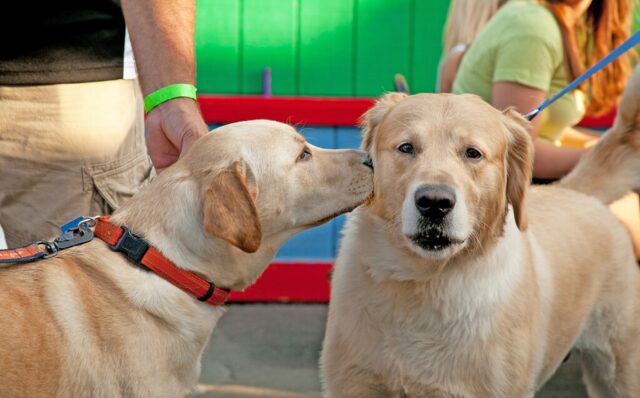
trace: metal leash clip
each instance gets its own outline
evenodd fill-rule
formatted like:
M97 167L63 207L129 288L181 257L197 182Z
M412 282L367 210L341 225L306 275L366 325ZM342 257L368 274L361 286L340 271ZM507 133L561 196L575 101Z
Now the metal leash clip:
M71 247L83 244L92 240L95 235L91 229L96 223L99 216L93 217L79 217L71 221L64 224L61 228L61 235L57 237L52 241L42 240L31 243L20 247L0 250L0 267L12 266L15 264L25 263L48 258L55 257L59 251Z
M61 235L55 238L53 242L51 242L56 248L49 257L57 255L57 251L82 244L91 241L94 236L93 232L90 228L96 225L96 220L99 216L93 217L79 217L65 224L61 228Z
M44 246L45 249L47 253L42 258L46 259L47 258L55 257L56 256L58 252L58 248L54 243L47 241L39 241L35 243L39 246Z

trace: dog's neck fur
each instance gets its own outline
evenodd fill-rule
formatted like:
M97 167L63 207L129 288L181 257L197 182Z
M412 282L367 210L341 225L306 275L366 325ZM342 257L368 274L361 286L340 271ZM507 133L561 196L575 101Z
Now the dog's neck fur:
M222 306L213 306L200 302L169 282L151 272L139 269L123 256L110 253L105 243L97 240L87 244L97 246L94 250L104 256L105 260L97 263L96 268L113 282L123 299L131 308L129 315L134 314L137 321L126 326L131 330L131 346L140 354L132 356L149 363L140 363L132 364L132 369L124 367L120 369L124 376L130 370L153 369L162 374L172 374L171 378L156 381L154 385L160 392L148 393L150 397L159 394L170 396L188 396L200 378L200 362L202 354L218 321L225 311ZM178 374L175 369L181 369Z
M443 260L430 260L423 258L418 261L402 262L409 250L405 247L390 247L383 220L369 213L364 209L359 211L354 223L356 228L366 231L374 238L360 248L361 263L374 283L379 284L383 288L386 283L393 285L401 284L406 287L400 290L405 295L428 298L429 302L424 304L432 310L451 320L458 318L477 319L477 316L488 315L508 299L521 277L524 265L521 258L514 258L514 253L524 253L518 247L524 244L521 233L517 228L511 210L507 215L502 236L483 248L482 257L471 251ZM368 249L373 247L386 247L386 251ZM419 290L422 294L415 294L413 289ZM419 255L411 253L414 260ZM368 253L376 253L377 257L373 257ZM419 264L420 268L415 268L412 264ZM379 257L380 253L385 253L385 257Z
M385 324L402 325L402 334L416 337L416 346L420 346L424 356L441 358L430 367L412 366L426 363L414 357L415 346L406 345L396 346L395 335L380 334L376 336L382 346L391 346L403 360L373 369L389 376L392 391L424 390L425 384L411 384L416 380L431 380L434 386L447 386L448 391L464 391L464 384L456 384L454 373L463 364L474 366L478 363L473 355L494 339L497 326L503 324L505 312L514 295L530 273L524 257L527 250L525 237L517 228L512 213L507 218L503 236L490 245L486 245L482 256L463 255L446 262L437 263L415 255L406 256L412 251L389 240L390 231L386 227L386 221L374 215L365 208L360 208L350 216L343 246L351 249L339 254L336 275L358 287L346 297L344 291L337 295L337 299L349 298L356 312L341 312L336 321L346 323L344 330L354 331L362 327L358 322L364 323L376 334L376 324L383 319ZM354 350L371 350L371 345L355 346ZM444 346L455 348L445 356L441 356ZM383 318L374 315L370 318L361 314L376 313L385 314ZM434 273L436 267L442 268Z
M179 168L165 172L174 174L169 185L160 175L159 181L144 188L112 216L111 221L129 228L132 232L141 236L179 267L199 274L221 287L232 289L243 289L253 282L268 264L280 245L287 237L270 238L268 243L263 243L257 253L247 254L225 242L207 235L203 228L200 210L199 196L194 183ZM149 333L158 331L170 355L160 356L157 360L171 362L180 361L182 369L191 369L181 375L176 375L175 380L163 382L178 390L194 386L199 379L201 355L218 320L224 312L223 307L216 307L200 302L155 274L137 269L122 257L116 261L106 270L126 294L128 300L137 308L162 322L153 325ZM151 208L147 203L155 203Z

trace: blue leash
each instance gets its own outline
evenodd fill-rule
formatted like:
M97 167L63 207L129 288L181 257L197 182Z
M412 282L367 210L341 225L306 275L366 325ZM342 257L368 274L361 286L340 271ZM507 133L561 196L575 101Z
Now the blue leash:
M563 89L552 97L546 100L539 106L535 108L525 115L525 118L530 121L538 114L547 107L568 92L574 89L591 76L609 64L621 55L639 43L640 43L640 31L638 31L623 43L577 78Z

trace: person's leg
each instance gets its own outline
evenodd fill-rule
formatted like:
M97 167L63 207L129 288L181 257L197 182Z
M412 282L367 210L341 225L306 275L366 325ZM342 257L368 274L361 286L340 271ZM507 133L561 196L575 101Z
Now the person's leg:
M52 238L58 234L58 227L68 220L84 214L89 210L92 200L90 186L84 184L82 163L77 161L40 161L3 154L0 158L0 187L0 217L6 236L7 246L11 248L20 246L34 241Z
M136 81L119 81L60 85L24 87L0 87L0 115L0 212L0 222L3 226L9 248L36 240L51 238L58 233L58 226L67 221L80 215L92 215L108 213L133 194L153 173L144 143L144 127L141 96Z

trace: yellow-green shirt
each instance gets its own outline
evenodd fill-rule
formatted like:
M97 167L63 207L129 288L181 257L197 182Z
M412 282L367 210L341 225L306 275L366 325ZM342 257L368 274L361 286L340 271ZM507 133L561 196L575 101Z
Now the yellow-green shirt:
M480 96L491 104L492 84L499 81L514 82L545 91L548 97L561 90L568 82L564 58L563 42L560 29L552 13L535 0L509 0L494 16L478 35L464 55L453 84L453 93L472 93ZM578 89L561 98L540 114L539 136L554 142L562 137L564 129L579 122L585 111L584 97Z

